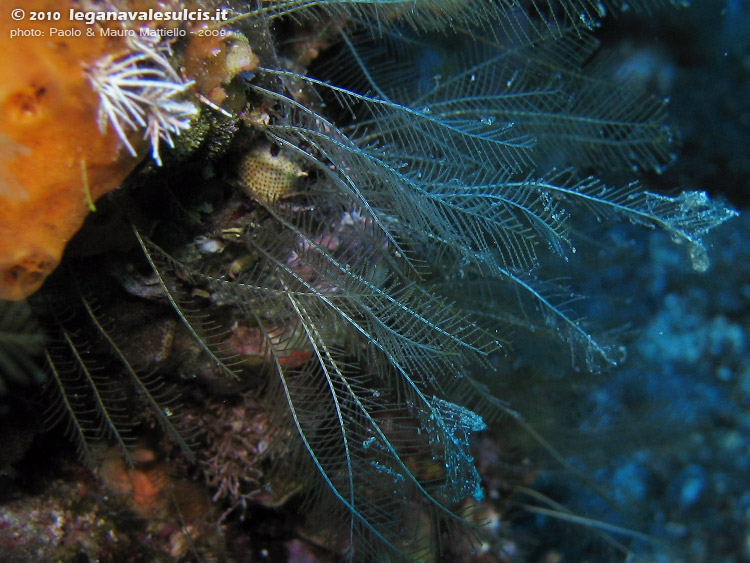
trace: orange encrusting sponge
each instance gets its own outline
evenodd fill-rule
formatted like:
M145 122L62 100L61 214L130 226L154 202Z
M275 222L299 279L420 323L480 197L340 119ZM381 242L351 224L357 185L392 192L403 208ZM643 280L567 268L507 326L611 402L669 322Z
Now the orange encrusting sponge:
M82 22L65 21L67 3L51 0L31 0L23 4L27 14L33 11L61 11L64 17L58 22L12 21L4 14L0 19L0 51L3 63L0 67L0 299L21 300L34 293L58 264L67 243L83 223L92 202L118 185L139 161L123 150L115 132L100 133L97 121L99 98L87 80L85 69L100 57L119 52L126 48L121 37L102 37L96 28L93 36L86 35L89 28ZM43 37L11 37L11 30L42 31ZM60 37L51 34L53 28L80 31L79 37ZM133 143L141 155L147 150L145 142Z

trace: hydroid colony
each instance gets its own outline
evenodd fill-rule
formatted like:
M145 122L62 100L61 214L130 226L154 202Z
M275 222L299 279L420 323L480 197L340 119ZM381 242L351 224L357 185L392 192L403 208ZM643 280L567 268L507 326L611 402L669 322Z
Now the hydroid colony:
M696 270L709 267L703 235L734 214L697 191L671 197L643 192L636 183L608 187L589 171L660 169L672 158L663 102L588 75L583 68L598 47L589 30L618 3L550 2L541 7L504 2L435 0L279 1L240 8L216 30L232 30L219 44L245 57L219 80L190 75L189 45L130 43L127 57L99 59L87 72L99 99L100 127L111 127L129 152L131 132L145 135L157 168L146 166L134 182L156 191L167 173L185 165L206 177L183 192L168 190L176 211L139 209L137 196L124 205L133 223L131 243L146 261L130 253L109 270L124 292L155 309L169 308L192 343L193 364L179 367L129 350L80 286L74 322L43 303L60 299L53 288L37 298L44 316L53 318L47 355L54 416L65 421L85 458L95 440L114 440L128 460L139 431L128 412L140 401L190 460L197 454L176 418L178 396L167 381L190 393L189 375L210 387L209 397L259 387L273 438L265 451L269 481L289 481L330 524L328 546L360 561L387 557L430 560L447 534L474 526L455 507L466 497L483 498L468 442L504 404L487 390L490 354L505 351L501 336L509 327L546 330L568 345L577 364L590 370L617 363L616 353L589 332L574 314L569 291L537 276L540 263L576 252L570 217L628 221L665 230L684 246ZM73 327L87 326L95 336L94 351L111 359L102 373ZM211 84L191 99L193 81ZM416 513L426 526L404 526ZM134 367L145 362L152 372L146 377Z

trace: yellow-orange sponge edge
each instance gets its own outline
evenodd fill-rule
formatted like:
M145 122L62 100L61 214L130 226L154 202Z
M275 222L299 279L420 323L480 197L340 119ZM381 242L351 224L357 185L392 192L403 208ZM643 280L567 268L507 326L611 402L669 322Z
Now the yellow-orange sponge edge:
M87 80L86 69L99 57L122 51L124 44L121 38L87 35L87 26L82 22L65 21L69 3L52 0L31 0L23 3L25 13L55 11L63 12L63 18L57 22L13 21L5 14L0 17L0 51L3 63L0 67L0 299L21 300L34 293L58 264L66 244L80 227L89 210L89 203L118 186L139 160L124 151L114 132L101 133L97 124L99 98ZM81 30L80 37L68 37L52 34L53 29ZM41 32L42 36L22 36ZM137 148L141 153L145 147L140 144Z

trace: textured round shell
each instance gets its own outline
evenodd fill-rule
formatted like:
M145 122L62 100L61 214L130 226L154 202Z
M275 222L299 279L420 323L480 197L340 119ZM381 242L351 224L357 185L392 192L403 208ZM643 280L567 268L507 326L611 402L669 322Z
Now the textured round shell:
M272 144L264 144L254 148L244 155L237 167L236 171L238 186L243 193L254 200L264 204L271 204L292 193L299 177L306 175L299 167L280 152Z

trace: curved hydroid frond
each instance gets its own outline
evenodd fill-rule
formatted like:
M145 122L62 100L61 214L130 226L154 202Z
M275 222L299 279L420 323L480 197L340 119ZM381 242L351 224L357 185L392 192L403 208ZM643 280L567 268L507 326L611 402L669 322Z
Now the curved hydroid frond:
M433 522L450 521L459 526L467 525L451 511L451 505L466 496L481 494L468 449L468 433L483 428L480 417L427 393L438 388L436 373L459 370L466 355L483 356L491 343L464 315L456 315L448 304L431 296L432 308L424 296L396 284L397 273L374 279L370 267L388 247L362 247L361 261L340 262L346 245L361 240L346 238L346 228L366 227L360 216L350 212L335 229L275 209L268 209L277 224L245 238L245 243L260 262L239 280L199 272L173 258L162 262L212 295L213 299L233 309L233 324L256 328L263 342L257 348L269 377L266 393L268 402L279 407L275 422L300 437L302 449L293 454L301 457L290 462L288 450L284 452L284 463L296 466L311 462L321 481L310 494L317 498L332 495L338 502L325 503L327 521L347 522L348 545L356 544L360 553L387 547L396 554L432 549L410 530L404 531L396 515L410 509L409 499L415 499ZM151 255L164 253L151 243L144 243ZM329 245L333 233L342 245ZM414 424L425 430L425 434L414 432ZM361 343L368 343L371 350L361 350ZM422 463L435 464L435 469L424 467Z
M134 423L127 409L127 399L123 389L101 364L91 357L89 344L63 328L60 331L60 339L48 346L47 360L51 374L48 392L53 397L45 415L48 425L64 423L71 439L77 444L79 454L87 463L92 464L90 443L103 440L113 440L119 447L126 462L132 466L131 449L135 446L136 438L133 432Z
M249 87L281 107L278 120L263 127L262 131L278 144L294 151L328 177L342 199L352 199L352 205L365 205L385 238L399 248L399 254L408 260L470 264L480 276L505 280L517 289L522 298L531 298L545 320L586 357L588 366L616 362L611 354L581 327L580 321L565 308L564 292L548 288L530 272L537 266L539 248L564 256L573 247L567 231L567 216L579 206L599 217L617 215L638 223L658 226L689 242L693 254L701 257L703 233L732 216L732 212L690 193L676 199L639 192L635 185L616 190L591 179L577 180L574 171L552 171L544 176L516 179L515 169L524 167L513 149L499 140L507 129L486 124L480 133L466 122L457 122L425 107L416 109L388 100L376 99L285 71L265 70L271 77L305 83L334 98L346 110L376 117L361 119L350 135L364 135L364 142L350 136L319 113L276 91L252 83ZM473 97L468 93L459 99L475 116L483 114L482 106L493 103L485 96ZM423 254L418 257L401 242L407 240ZM330 166L337 162L346 162L347 167Z
M80 458L92 464L91 447L94 442L112 441L118 445L126 462L133 465L131 452L137 441L136 427L138 423L131 413L135 400L143 401L148 407L145 416L151 416L156 420L166 436L174 442L191 461L195 458L184 428L178 429L180 402L179 391L155 373L140 373L123 351L111 327L112 323L75 282L75 291L79 301L67 319L54 311L47 320L49 339L46 349L47 370L50 375L45 390L50 399L44 416L48 425L62 424L71 440L76 444Z
M152 269L165 296L177 314L180 320L211 360L224 374L234 378L238 378L238 370L243 360L233 352L231 346L226 343L227 334L221 327L212 322L208 315L202 312L197 307L189 305L189 297L178 296L174 282L165 278L166 269L159 266L152 252L154 248L158 249L143 237L135 226L134 233Z
M599 27L600 20L609 12L637 11L648 12L659 6L669 5L684 6L682 0L638 0L631 2L616 0L546 0L525 5L509 0L272 0L261 3L259 7L240 14L228 20L225 24L230 25L245 19L290 17L301 20L327 21L334 19L363 23L371 27L374 33L380 33L398 26L405 26L419 33L473 29L492 30L493 36L506 38L525 39L542 29L558 34L572 25L585 31Z
M112 352L119 360L124 370L130 378L130 382L136 389L138 394L145 399L150 408L150 413L155 417L163 431L182 451L190 461L194 461L195 457L192 450L185 437L176 426L176 420L180 405L178 403L179 396L173 386L169 386L159 378L137 373L110 333L105 328L88 300L81 292L81 300L88 317L100 336L105 340Z

